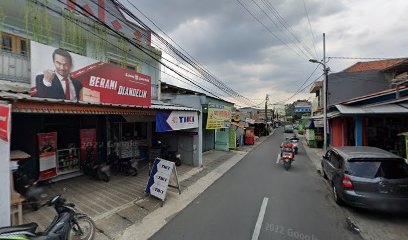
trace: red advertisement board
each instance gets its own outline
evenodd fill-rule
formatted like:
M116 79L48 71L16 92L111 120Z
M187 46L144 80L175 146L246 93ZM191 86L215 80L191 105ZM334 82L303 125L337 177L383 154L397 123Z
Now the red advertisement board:
M8 142L9 140L9 129L10 111L10 105L8 104L4 105L0 105L0 138L5 141Z
M139 106L145 106L147 107L151 105L151 79L149 76L141 74L131 70L129 70L112 65L100 62L99 62L81 69L70 74L72 77L81 81L84 89L83 92L83 100L91 102L109 103L116 104L123 104ZM90 89L92 91L87 91L86 89Z
M81 155L81 162L83 163L85 160L89 151L93 159L96 160L97 158L97 153L96 149L97 145L96 138L96 129L81 129L80 132L80 136L81 152L80 157Z
M57 135L56 131L51 133L39 133L38 135L39 153L40 173L39 180L44 180L49 179L56 176L57 175L56 166L56 159L57 139Z
M102 62L83 56L69 52L63 49L59 49L46 45L35 42L31 42L31 59L41 59L41 61L31 61L31 95L35 97L44 98L63 99L69 101L80 101L98 103L116 104L149 107L151 104L151 77L137 72Z

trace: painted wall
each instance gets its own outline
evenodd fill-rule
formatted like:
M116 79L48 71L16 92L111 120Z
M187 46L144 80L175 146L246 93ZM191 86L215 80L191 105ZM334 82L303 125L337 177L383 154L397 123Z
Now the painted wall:
M339 147L343 146L343 119L341 118L333 118L335 119L331 119L330 123L331 129L331 145L334 147Z

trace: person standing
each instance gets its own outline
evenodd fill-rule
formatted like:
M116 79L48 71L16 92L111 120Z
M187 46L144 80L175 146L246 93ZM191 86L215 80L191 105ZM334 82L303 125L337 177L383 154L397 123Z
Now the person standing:
M35 80L36 84L36 93L32 96L43 98L66 99L66 100L77 101L80 99L80 93L82 88L82 84L79 80L71 78L71 72L73 65L72 57L68 51L61 49L56 49L52 55L53 63L55 67L55 70L49 70L51 69L44 70L42 74L37 75Z

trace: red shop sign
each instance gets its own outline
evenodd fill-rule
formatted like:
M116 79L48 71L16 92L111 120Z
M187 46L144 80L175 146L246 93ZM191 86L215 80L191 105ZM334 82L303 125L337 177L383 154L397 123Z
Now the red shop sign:
M3 103L1 106L0 104L0 138L7 142L9 141L9 130L10 112L10 105L8 104L4 105Z

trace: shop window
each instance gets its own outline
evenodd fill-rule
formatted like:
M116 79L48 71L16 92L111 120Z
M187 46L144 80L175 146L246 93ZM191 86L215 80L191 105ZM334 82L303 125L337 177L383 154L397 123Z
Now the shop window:
M124 64L121 62L117 60L113 59L109 59L108 62L110 64L120 67L124 67L129 70L136 71L137 71L137 67L136 65L128 64ZM126 66L123 66L124 65Z
M28 54L27 49L28 40L23 38L10 34L6 33L2 33L1 36L1 49L4 51L10 52L26 56Z

